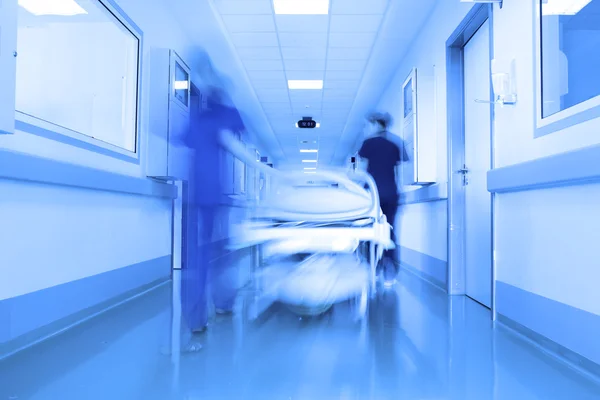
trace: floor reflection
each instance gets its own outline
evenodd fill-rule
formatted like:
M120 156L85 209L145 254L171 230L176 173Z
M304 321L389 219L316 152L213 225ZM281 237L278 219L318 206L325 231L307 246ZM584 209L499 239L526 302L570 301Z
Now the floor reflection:
M437 289L409 274L403 273L396 289L381 292L372 303L366 328L351 321L349 308L341 304L324 316L301 319L282 307L269 310L261 320L251 323L230 317L215 317L207 332L198 338L205 347L196 354L180 355L164 349L179 348L178 340L186 340L179 328L186 325L181 321L177 286L165 285L66 333L0 363L0 399L158 399L341 399L478 399L600 399L600 390L598 386L504 329L493 328L488 310L462 297L449 297Z

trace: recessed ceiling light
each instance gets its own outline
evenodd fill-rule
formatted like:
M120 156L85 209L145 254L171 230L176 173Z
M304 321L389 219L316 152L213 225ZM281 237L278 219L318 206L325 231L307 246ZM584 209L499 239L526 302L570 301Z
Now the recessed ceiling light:
M316 168L314 167L305 167L304 170L316 170Z
M327 15L329 11L329 0L273 0L275 14L284 15Z
M18 4L27 11L36 16L47 15L72 16L83 14L88 14L86 10L81 7L75 0L54 0L50 1L46 0L18 0Z
M572 0L565 2L566 1L548 0L543 0L542 5L542 16L559 15L575 15L591 2L591 0Z
M288 80L288 88L292 90L323 90L323 80Z
M318 161L316 160L302 160L303 163L315 163Z
M300 152L303 153L316 153L319 151L316 149L301 149Z

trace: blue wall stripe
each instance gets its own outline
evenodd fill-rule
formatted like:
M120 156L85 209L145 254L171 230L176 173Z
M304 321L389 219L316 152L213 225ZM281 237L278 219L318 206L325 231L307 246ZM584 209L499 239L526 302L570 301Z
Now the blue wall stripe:
M600 181L600 146L594 146L547 157L510 166L494 169L488 172L487 177L488 191L498 193L519 191L578 184Z
M419 203L436 201L443 200L447 199L448 195L448 186L446 182L425 186L420 188L412 191L408 191L400 193L400 204L402 205Z
M7 342L66 318L81 311L98 305L135 289L156 281L169 279L171 271L171 256L169 255L111 271L77 280L34 292L0 301L0 325L2 329L0 333L0 343Z
M401 265L407 267L418 275L436 285L446 290L447 274L447 262L414 250L401 246L399 250L399 256Z
M21 131L34 135L42 137L94 152L124 161L136 164L140 163L139 158L133 153L129 155L114 151L102 146L94 144L66 135L18 120L15 121L15 129Z
M176 186L155 181L148 178L139 178L58 161L0 149L0 178L75 187L97 190L117 192L172 199L177 198L177 190Z
M516 322L533 331L538 333L597 364L600 364L600 347L598 343L600 332L600 316L521 289L504 282L498 281L496 285L496 305L498 313Z

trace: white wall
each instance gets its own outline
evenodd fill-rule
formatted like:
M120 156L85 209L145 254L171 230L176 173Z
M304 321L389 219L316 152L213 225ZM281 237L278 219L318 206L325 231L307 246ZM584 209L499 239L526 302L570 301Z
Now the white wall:
M378 105L378 109L389 112L396 122L391 131L401 136L402 104L402 85L412 68L417 67L417 75L420 69L428 73L435 73L436 91L418 92L421 104L433 104L429 107L421 107L418 111L423 119L433 119L437 121L434 125L436 131L437 183L447 182L446 115L446 41L471 8L472 4L450 1L440 1L412 45L406 57L399 66L397 73ZM446 200L435 202L411 205L401 207L397 223L400 227L398 231L400 245L447 262L447 205Z
M600 295L595 284L600 277L597 246L594 240L600 219L600 185L586 185L497 195L497 268L498 280L545 297L600 315ZM534 32L532 28L534 19L533 1L506 1L502 10L495 10L494 24L495 50L496 58L507 60L516 59L519 103L515 106L496 109L496 144L497 168L600 143L600 119L594 119L536 139L534 133L535 88L533 80L535 64Z
M0 192L4 194L0 199L0 242L2 246L0 253L0 300L17 296L135 264L163 257L171 253L171 202L164 199L21 182L0 180Z
M3 195L0 206L0 299L5 299L169 255L171 251L171 202L165 199L36 184L18 181L0 181L0 191ZM139 165L23 132L0 137L0 147L33 155L137 177L145 177L144 162ZM151 46L173 48L185 59L192 59L194 43L186 36L161 0L123 0L118 3L144 33L143 63L147 64ZM141 144L142 157L145 151L145 134L148 129L149 81L150 71L146 67L142 75Z

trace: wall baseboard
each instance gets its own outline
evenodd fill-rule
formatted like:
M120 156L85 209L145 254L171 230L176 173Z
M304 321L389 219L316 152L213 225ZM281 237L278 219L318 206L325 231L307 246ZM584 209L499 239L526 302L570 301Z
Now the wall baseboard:
M591 379L600 382L600 364L597 364L575 352L552 340L530 329L516 321L499 313L498 312L496 324L503 328L508 330L531 343L537 348L543 352L557 359Z
M152 260L34 292L0 301L0 360L57 335L115 307L169 282L171 278L171 256L166 256Z
M401 266L421 278L446 291L447 273L447 262L420 252L402 246L398 249L400 258L399 262Z
M557 344L570 351L564 353L566 358L572 355L580 355L574 360L581 360L586 359L593 363L600 363L600 346L598 346L598 332L600 332L600 316L586 311L522 289L498 280L496 286L496 307L497 313L519 324Z

